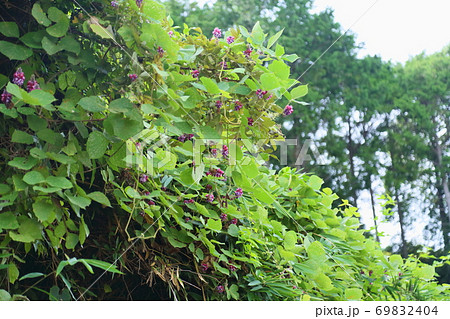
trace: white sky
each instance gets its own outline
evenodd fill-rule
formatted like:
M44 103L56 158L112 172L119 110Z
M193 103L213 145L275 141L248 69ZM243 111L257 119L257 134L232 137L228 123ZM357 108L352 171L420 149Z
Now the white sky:
M411 57L424 51L429 54L439 51L446 45L450 43L450 0L331 0L314 0L315 11L323 11L327 6L334 10L335 21L339 22L345 31L349 28L357 35L356 42L365 42L365 48L360 55L379 55L386 61L391 60L395 62L404 62ZM364 13L373 3L374 5L368 12Z

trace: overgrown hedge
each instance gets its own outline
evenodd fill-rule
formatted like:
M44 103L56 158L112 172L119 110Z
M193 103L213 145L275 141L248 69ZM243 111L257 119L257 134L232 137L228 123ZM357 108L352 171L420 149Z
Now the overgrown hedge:
M414 256L405 261L398 255L386 256L372 238L367 238L359 227L356 209L338 198L317 176L303 174L287 167L275 172L264 165L283 138L274 120L278 115L289 116L299 99L307 93L307 87L290 78L289 62L297 60L297 55L286 55L282 46L275 43L282 32L267 38L257 22L252 31L242 28L225 31L216 28L213 35L204 35L199 28L174 27L163 6L155 1L42 1L29 4L28 19L21 14L2 15L0 50L1 55L0 154L0 289L0 299L101 300L123 299L194 300L431 300L449 299L448 286L439 286L435 280L435 266L424 265Z

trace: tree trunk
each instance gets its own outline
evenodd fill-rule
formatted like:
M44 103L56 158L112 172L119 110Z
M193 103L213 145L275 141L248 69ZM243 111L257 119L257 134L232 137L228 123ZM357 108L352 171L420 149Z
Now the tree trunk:
M395 194L397 205L397 209L399 217L400 228L401 244L401 255L403 258L407 258L408 254L407 247L406 238L405 240L404 221L404 213L402 209L402 205L399 196L398 188L396 186L395 189Z
M378 229L376 215L375 203L374 199L374 195L372 185L372 174L369 174L369 189L371 201L372 211L374 224L375 232L375 238L378 243L380 242L379 236L378 233Z
M349 129L348 134L348 139L347 148L349 153L350 171L348 178L350 185L350 197L352 198L354 207L357 207L357 197L355 187L357 186L353 184L356 178L355 177L355 171L354 156L355 150L354 143L352 137L351 117L348 117L347 121Z
M444 245L445 252L450 246L449 238L450 224L450 193L449 189L447 176L446 172L442 172L442 149L441 145L437 139L435 150L437 157L437 162L435 163L436 179L436 187L438 191L438 201L440 217L441 224L441 228L443 233ZM446 204L444 204L444 199L445 201ZM447 209L444 207L447 206Z

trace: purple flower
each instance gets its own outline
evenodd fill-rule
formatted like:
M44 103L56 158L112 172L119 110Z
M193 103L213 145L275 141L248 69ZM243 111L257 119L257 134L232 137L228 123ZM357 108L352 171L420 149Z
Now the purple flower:
M214 37L219 38L223 35L222 34L221 29L220 29L216 27L213 31L212 33Z
M293 107L291 105L287 105L284 110L283 113L286 117L287 116L293 113Z
M117 7L119 3L117 2L119 1L111 1L111 6L115 8L116 7Z
M194 199L187 199L189 200L184 200L185 205L186 204L189 204L194 203Z
M237 111L241 110L243 106L241 102L239 101L235 101L234 104L235 102L235 106L234 110Z
M243 195L243 191L242 188L237 188L235 192L236 199L237 198L238 198L242 196Z
M219 110L220 110L223 104L222 102L218 100L219 101L216 101L215 105L218 111Z
M247 48L247 50L243 51L244 56L248 58L250 58L251 54L253 51L252 52L251 48Z
M227 145L223 145L222 148L222 154L224 157L228 157L229 153L229 150Z
M221 222L222 221L227 221L228 217L227 214L223 213L220 215Z
M217 149L215 148L210 150L212 151L211 152L212 156L216 157L217 155Z
M27 83L27 91L30 92L37 89L40 89L40 87L38 83L36 81L34 75L32 75L30 79Z
M199 76L199 72L200 74L199 70L193 70L192 69L191 74L194 78L198 78Z
M151 200L149 200L148 199L147 204L151 206L156 204L155 203L155 202Z
M373 274L373 270L370 270L369 272L369 276L371 276Z
M253 118L249 117L246 119L248 120L248 124L249 126L253 126L254 122Z
M212 194L208 194L205 196L207 201L211 203L214 201L214 195Z
M182 142L184 142L188 140L192 140L194 136L194 134L182 134L182 135L178 137L178 140Z
M158 46L157 51L161 57L163 56L165 52L163 48L160 46Z
M128 76L131 81L133 81L137 80L138 76L137 74L129 74Z
M230 36L226 38L226 40L228 44L232 44L235 40L236 39L232 36Z
M219 293L223 293L225 290L223 286L221 285L220 285L216 287L217 292Z
M190 222L191 218L187 217L185 218L185 222Z
M150 192L146 191L142 194L145 196L149 196L150 194Z
M267 91L262 91L261 89L257 89L259 90L255 90L257 91L255 92L258 98L261 99L269 92Z
M25 80L25 76L21 68L18 68L16 72L15 72L13 76L13 80L12 82L20 87L21 86L22 86Z
M212 185L208 184L205 186L206 190L210 191L212 189Z
M142 183L144 183L148 181L148 176L145 174L144 174L140 176L139 181Z
M136 0L136 5L139 7L141 7L143 0Z
M233 272L237 270L237 266L236 268L235 266L230 264L231 265L228 265L229 270Z
M207 271L209 267L208 264L204 263L202 263L200 267L203 272L206 272Z
M168 34L171 38L172 37L174 33L173 31L169 31Z
M1 93L1 97L0 101L4 104L6 105L10 103L12 99L12 95L10 93L5 90L4 90L2 94Z
M271 93L266 99L266 100L270 100L273 96Z
M236 218L234 218L231 220L231 224L235 224L236 225L238 221Z
M223 69L227 69L228 67L227 62L225 61L221 61L220 63L219 61L219 67L220 65Z

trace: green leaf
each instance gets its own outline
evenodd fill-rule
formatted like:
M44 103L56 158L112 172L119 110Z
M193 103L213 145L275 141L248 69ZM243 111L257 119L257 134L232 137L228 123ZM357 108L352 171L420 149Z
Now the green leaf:
M65 247L68 249L74 249L78 243L79 241L79 236L75 234L68 232L66 238Z
M62 50L62 48L60 47L55 43L47 37L44 36L41 41L42 47L49 55L52 55Z
M24 170L29 170L33 167L38 163L38 160L36 158L30 157L25 158L21 157L15 157L14 159L8 162L9 167L10 166Z
M36 20L38 23L43 25L47 27L48 26L52 23L51 22L43 11L39 3L35 3L33 6L32 11L32 15Z
M297 54L289 54L291 55L287 55L283 56L283 59L291 63L295 62L299 57Z
M20 37L20 41L26 45L27 47L37 49L41 49L42 47L42 40L46 33L43 29L39 31L33 32L29 32Z
M209 126L202 126L196 128L199 129L201 134L204 139L220 139L221 137L217 131L213 128Z
M254 26L251 33L251 37L253 41L256 45L262 45L265 39L265 35L260 25L259 20Z
M403 265L403 259L400 255L394 254L389 257L389 261L392 266L392 267L397 268Z
M230 224L227 231L228 231L229 235L234 237L238 237L239 233L239 229L237 225L233 224Z
M29 144L33 144L34 143L33 138L30 134L27 133L16 129L13 133L11 137L11 141L15 143Z
M177 240L172 237L169 237L167 238L169 242L173 247L178 248L183 248L187 246L187 244L185 243L183 243Z
M32 100L23 100L31 105L35 105L44 106L51 104L54 100L55 102L56 100L52 94L43 90L39 89L40 90L33 90L33 91L29 93L29 95Z
M323 180L317 176L315 175L311 175L308 181L308 185L314 190L320 190L321 185L323 184Z
M93 112L100 112L105 110L105 104L99 97L95 96L88 96L90 97L85 97L81 99L78 103L82 108L88 111Z
M16 23L14 22L0 22L0 33L7 37L12 37L17 38L20 36L19 29Z
M33 203L33 211L35 215L39 220L43 222L47 222L51 223L55 219L54 206L50 202L42 200L40 200Z
M273 72L279 78L283 80L287 80L289 78L290 72L290 67L283 62L281 61L275 60L269 65L268 69Z
M345 291L345 299L348 300L361 300L362 296L363 296L362 291L361 289L357 288L347 288Z
M20 281L26 279L28 279L40 277L45 275L43 273L35 272L31 272L33 273L29 273L23 276L18 280Z
M14 264L10 264L8 268L8 270L9 282L13 284L18 278L19 276L19 271L16 265Z
M206 226L206 228L216 231L221 231L222 228L222 224L220 220L215 220L210 218L207 223Z
M2 289L0 289L0 301L9 301L11 300L11 296L6 290Z
M300 85L291 90L290 95L291 93L291 99L295 100L296 99L305 96L308 92L308 85Z
M284 28L278 32L273 36L269 38L267 46L268 49L277 41L282 34L284 30Z
M47 184L53 187L55 187L65 189L69 189L73 187L72 183L66 178L64 177L48 176L46 179Z
M47 122L46 120L35 115L31 115L27 116L27 121L29 128L36 132L43 129L47 128Z
M325 250L324 250L323 246L320 242L316 241L315 241L309 245L307 249L307 253L309 258L321 262L326 260L327 259Z
M28 184L31 185L33 185L44 182L45 180L44 176L39 172L37 171L31 171L29 172L28 172L24 175L23 180L24 181Z
M293 231L289 231L285 233L283 245L285 249L288 250L293 250L295 247L297 243L297 236L295 232Z
M117 113L122 113L126 114L131 110L133 110L133 105L129 99L125 98L118 98L120 99L113 100L109 105L108 109L110 112Z
M15 44L5 41L0 41L0 52L11 60L24 60L28 58L32 55L32 50L23 46Z
M435 267L430 265L424 265L416 268L412 270L413 277L415 277L419 279L420 280L431 280L434 278L435 272Z
M12 240L20 242L30 243L42 238L42 225L36 221L29 218L25 216L20 216L17 218L20 226L19 225L18 233L10 231L9 234Z
M87 194L88 197L97 202L101 204L106 206L111 207L111 204L109 200L106 196L106 195L100 192L96 191L97 192L94 192Z
M93 23L89 25L91 26L90 27L94 33L95 33L99 36L104 39L114 39L114 33L111 27L112 26L110 26L106 28L98 24L94 23Z
M279 80L277 76L271 73L265 73L261 75L260 79L262 87L265 90L272 90L281 86L279 82Z
M90 133L90 134L86 144L86 148L90 159L98 159L102 157L105 153L107 149L109 142L106 138L101 132L97 131L94 131Z
M3 212L5 213L0 213L0 233L2 229L15 229L19 228L19 224L15 215L11 212Z
M320 289L322 289L326 291L329 290L333 289L332 281L331 280L328 276L323 273L321 273L315 277L314 280Z
M153 1L147 0L143 2L142 10L144 14L145 15L155 20L161 21L162 20L166 17L165 7L161 4L155 1Z
M205 77L201 77L200 79L203 84L205 87L208 93L213 94L219 94L220 92L220 90L215 80Z
M117 269L116 265L108 263L108 262L92 259L84 259L86 262L93 266L104 270L110 272L119 274L123 274L122 272Z
M65 192L65 194L71 203L83 209L84 209L91 204L91 200L88 198L83 197L79 196L73 196Z
M48 10L48 18L52 21L57 23L47 28L46 30L48 34L54 37L61 37L65 35L68 30L69 26L69 20L67 16L60 10L55 7L50 7Z

